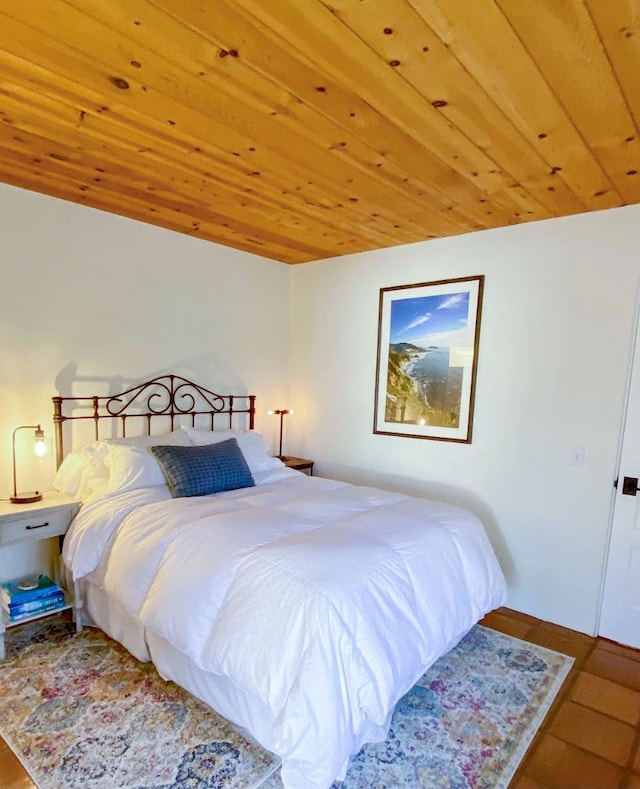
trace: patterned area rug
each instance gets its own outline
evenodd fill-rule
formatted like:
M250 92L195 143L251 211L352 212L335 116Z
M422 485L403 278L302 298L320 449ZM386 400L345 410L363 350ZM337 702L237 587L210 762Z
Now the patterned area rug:
M98 630L87 629L76 635L64 614L29 624L7 633L7 658L0 670L0 732L41 789L140 789L147 786L180 789L282 789L275 759L224 720L174 684L163 681L149 664L141 664ZM455 787L461 789L505 789L571 666L574 659L476 625L452 652L439 660L398 704L386 742L366 746L356 757L340 789L389 789L393 787Z

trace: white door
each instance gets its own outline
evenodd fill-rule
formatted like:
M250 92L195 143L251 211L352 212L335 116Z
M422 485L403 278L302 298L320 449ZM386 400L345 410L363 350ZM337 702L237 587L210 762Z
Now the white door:
M614 496L613 515L600 618L599 635L640 649L640 493L637 489L640 484L640 364L640 322L637 327L622 442L618 481Z

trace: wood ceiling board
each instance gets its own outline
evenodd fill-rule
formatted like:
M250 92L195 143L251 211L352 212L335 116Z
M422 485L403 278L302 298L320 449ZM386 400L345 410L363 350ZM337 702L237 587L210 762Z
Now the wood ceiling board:
M264 8L259 0L237 0L236 5L252 15L268 16L268 26L292 47L296 48L298 57L308 60L314 68L361 95L365 101L384 114L396 126L425 146L425 156L430 152L449 171L439 176L446 185L447 193L451 195L453 188L452 181L463 185L463 191L479 189L486 194L494 185L494 163L483 151L456 130L448 120L397 73L395 68L382 59L348 28L319 0L306 0L304 7L294 0L283 0ZM516 214L523 208L507 189L501 195L501 206Z
M15 142L12 135L8 140L5 134L0 134L2 149L0 167L3 171L15 174L21 171L39 175L45 183L51 178L45 192L55 185L60 185L67 194L74 194L78 201L86 202L90 194L101 201L101 207L105 205L116 206L126 215L135 212L135 218L147 220L152 214L161 219L165 217L171 220L172 228L178 227L193 234L198 229L197 235L202 238L208 226L214 227L225 240L233 239L239 243L252 237L253 229L251 225L234 220L232 225L229 216L209 208L198 213L199 221L193 220L194 210L189 201L178 201L173 194L169 200L156 192L149 194L144 187L129 184L118 191L116 201L112 198L113 193L109 188L111 178L102 176L89 185L84 181L84 169L74 163L72 152L47 162L46 172L42 167L46 159L46 154L38 155L38 151L24 152L30 140L23 140L21 145ZM265 244L276 251L276 259L286 256L295 261L316 259L324 255L325 249L298 242L293 243L287 238L275 232L264 232L260 239L251 239L251 252L259 244L261 249ZM337 242L351 251L359 251L359 247L346 242ZM41 162L34 162L33 152ZM4 127L0 125L0 132L4 131Z
M543 0L533 5L509 0L236 0L185 3L180 0L4 0L0 12L0 177L11 183L147 221L286 262L296 262L639 202L640 10L636 0Z
M585 4L594 22L631 110L635 117L636 125L640 119L640 76L637 66L640 55L640 7L636 0L585 0Z
M343 233L330 232L325 226L308 224L285 210L275 217L270 206L264 206L247 195L227 194L221 184L203 184L199 179L184 178L184 171L176 167L172 172L165 163L163 177L169 180L159 180L154 174L158 171L152 166L133 170L122 164L123 158L110 159L103 151L79 150L74 147L68 130L61 126L55 136L52 132L56 125L53 121L47 125L49 138L41 137L21 125L19 118L20 103L13 104L5 95L2 103L8 107L14 120L11 126L11 142L2 133L6 150L20 150L20 145L31 157L33 162L40 165L50 160L67 163L73 170L74 181L85 177L85 187L100 183L103 190L116 186L119 194L139 196L141 204L139 212L144 213L145 203L164 203L166 208L179 208L183 213L212 221L211 210L215 208L217 220L232 224L235 213L240 206L246 222L271 221L271 230L279 234L279 246L286 237L288 249L298 249L308 257L312 250L316 258L320 251L325 253L336 244L346 244L351 238ZM368 245L360 238L354 250ZM56 142L54 153L50 144L52 139ZM59 170L54 174L57 179L62 177ZM8 128L0 125L0 133Z
M101 183L104 190L112 182L120 182L119 194L131 196L133 186L141 197L139 215L145 213L145 205L156 205L165 201L186 214L190 213L205 219L210 219L210 207L224 210L224 202L218 193L215 201L204 202L196 211L194 206L181 202L189 196L182 194L188 179L184 179L180 170L176 169L169 180L176 185L168 192L162 188L165 182L144 178L141 183L137 183L141 171L129 173L126 169L124 178L118 177L113 171L119 169L118 160L109 161L101 150L97 154L68 147L69 135L64 128L56 135L51 134L54 124L48 124L49 138L41 138L21 126L18 115L24 104L18 100L13 107L10 98L4 95L2 105L10 109L13 122L9 124L0 124L0 134L4 139L4 149L25 152L41 166L48 161L52 163L65 163L67 168L74 167L73 184L85 174L84 182L80 188L84 190L89 187L96 188L95 183ZM305 259L309 258L310 244L288 237L286 246L291 250L298 248L305 250ZM59 165L51 167L53 178L61 181L64 168ZM243 214L249 214L250 199L244 196ZM233 215L221 216L218 211L218 221L230 222ZM341 239L333 238L330 242L344 245L347 239L344 235ZM282 220L276 216L271 223L272 230ZM355 250L367 245L361 241ZM319 247L313 251L316 258L320 251ZM53 137L56 146L49 145ZM169 172L165 164L164 176Z
M337 0L330 4L342 21L387 63L396 63L395 71L421 94L427 103L439 102L444 105L439 110L459 132L485 152L493 162L487 178L493 185L487 187L487 193L496 197L500 189L519 190L520 211L530 214L533 219L547 218L559 211L571 213L585 210L585 206L569 189L548 191L548 187L558 183L549 173L548 167L533 145L522 136L492 99L455 58L451 57L447 48L406 0L375 0L375 14L366 2L355 4L347 0ZM479 177L479 172L473 171L467 175L475 179Z
M543 78L532 57L494 0L475 0L473 17L469 16L468 0L439 0L432 2L409 0L472 75L494 98L528 139L538 139L538 149L549 165L590 210L623 205L623 200L585 142L581 133L574 125L547 82Z
M608 0L586 0L587 7L596 26L619 85L634 120L636 140L640 127L640 6L636 0L618 0L614 4ZM627 142L635 142L628 137ZM596 95L594 103L599 101Z
M198 231L194 228L189 218L165 212L148 205L144 213L139 212L138 204L132 204L125 198L117 199L101 190L97 190L87 187L87 191L80 191L85 184L77 181L74 188L70 188L59 180L50 185L45 184L42 177L45 171L28 168L28 163L17 171L0 161L0 178L3 182L107 212L200 238L204 240L211 240L204 222ZM307 262L316 258L306 258L290 249L280 250L279 254L271 254L270 249L265 249L265 243L261 240L249 240L231 229L216 227L214 232L226 240L215 242L237 249L279 261L293 264Z
M112 104L108 112L104 114L105 118L108 114L109 119L114 119L117 115L117 108ZM323 211L324 216L326 217L327 221L331 221L335 218L335 214L327 211ZM148 150L150 151L145 152L145 156L148 157L153 155L153 149ZM88 123L88 119L93 116L89 113L88 113L85 119L85 127ZM370 223L375 224L376 220L371 218ZM157 147L157 142L155 142L153 147ZM166 126L162 125L161 127L166 130ZM101 108L98 108L97 112L100 113ZM352 218L351 222L352 226L354 222ZM412 236L407 240L413 240ZM360 217L358 221L362 221ZM174 137L176 133L174 130Z
M119 90L111 85L111 91L114 95L107 105L109 111L117 111L122 106L139 112L179 134L185 131L195 137L204 123L214 123L214 118L204 116L212 110L208 100L217 102L217 108L224 103L224 97L207 86L196 98L200 106L193 111L181 102L160 94L165 84L175 82L152 73L151 79L142 84L127 74L128 90ZM344 163L331 156L323 161L324 175L315 174L316 180L329 176L337 183L339 178L354 183L346 186L342 196L345 205L359 200L353 196L363 189L361 182L365 182L367 196L380 206L378 217L387 217L392 224L395 236L403 241L411 241L423 236L425 219L429 220L429 212L416 204L405 202L405 197L399 196L401 202L396 210L396 193L387 187L372 181L364 173L349 169ZM43 41L41 37L37 44L40 59L50 70L63 72L68 79L76 79L96 90L109 79L103 65L75 50L69 50L56 40ZM269 125L268 143L280 143L298 159L302 165L309 160L317 161L319 150L299 137L287 136L286 130ZM253 108L237 114L244 143L250 143L252 126L259 122L260 117ZM102 40L95 30L85 28L93 21L83 16L75 20L82 33L81 40L95 36ZM241 175L246 185L254 175L260 177L263 171L247 171ZM20 57L33 57L35 52L24 51L25 47L15 43L14 50L20 49ZM235 135L226 145L233 151L240 146ZM49 29L59 24L54 16L48 18ZM170 122L165 126L168 108L171 113ZM222 126L222 135L228 137L227 126ZM363 211L360 216L362 221L369 215ZM152 53L147 52L147 59L153 59Z
M162 184L155 185L151 182L139 183L128 177L103 168L94 167L95 177L91 183L84 177L87 167L92 167L97 160L84 156L80 162L68 155L64 166L48 168L50 175L54 176L54 183L69 180L69 189L80 182L79 192L90 190L93 195L98 190L108 193L117 193L119 201L122 197L128 198L131 206L137 206L137 216L145 215L150 206L180 213L186 217L184 224L191 229L202 231L198 234L203 235L206 228L228 228L241 234L252 232L253 223L258 221L251 205L245 202L242 207L247 220L242 227L235 218L235 205L227 206L218 199L213 199L208 202L185 193L176 198L176 191L169 193L162 188ZM275 223L261 241L278 246L290 254L296 252L304 259L312 259L326 253L327 249L339 244L358 251L365 243L360 239L353 240L343 236L333 237L327 232L327 247L313 243L314 239L305 240L299 236L299 228L284 226ZM35 170L42 167L44 163L49 161L46 151L33 140L25 140L23 136L20 140L22 147L17 148L15 153L27 151ZM6 154L12 149L5 141L4 162L6 167L8 160ZM221 237L228 238L228 232L221 229ZM207 238L213 237L212 232L207 231Z
M221 3L203 5L185 4L179 0L163 0L162 6L178 20L212 40L224 51L223 46L231 47L229 41L238 47L240 61L278 85L284 96L289 97L288 104L303 111L306 105L333 122L332 133L338 132L338 142L333 144L344 148L343 156L355 157L353 141L363 143L376 155L365 164L383 169L380 180L388 180L391 172L393 183L415 196L428 196L432 210L447 211L454 196L454 184L448 183L445 193L439 193L432 184L439 184L443 177L455 176L454 172L446 173L442 163L429 154L427 150L354 93L334 81L326 79L319 85L316 71L291 53L287 43L260 30L232 9ZM469 194L460 178L460 192L465 204L457 204L454 209L463 226L469 228L468 222L486 222L486 210L480 203L481 193L476 194L478 205L468 206ZM314 124L313 116L302 121L307 127ZM507 213L496 219L508 223ZM276 112L291 112L289 106Z
M103 160L100 169L112 172L133 156L136 161L136 173L148 173L151 178L162 170L163 176L174 168L179 168L182 173L190 175L199 192L198 184L205 186L210 192L211 199L218 203L225 191L230 191L238 198L246 200L248 191L236 189L232 180L221 178L220 163L208 161L204 152L184 162L174 156L178 149L169 139L164 147L156 139L132 139L130 126L119 126L113 113L102 114L87 112L81 124L84 144L93 142ZM13 127L39 133L43 127L48 129L50 141L67 144L79 124L75 122L77 113L75 107L71 105L61 107L41 92L26 93L23 88L10 106L8 93L5 88L4 108L10 110ZM300 210L300 200L294 213L286 202L287 198L275 189L267 196L263 185L261 194L251 191L250 196L252 200L261 201L271 222L278 224L284 218L301 216L304 220L318 225L317 230L325 238L330 238L336 233L342 233L346 227L353 226L353 220L347 220L342 227L336 225L340 212L322 211L323 225L315 216ZM373 244L384 247L385 239L383 235L372 230L367 222L358 226L359 236L365 240L364 247L369 248ZM65 112L69 115L69 125L54 134L54 128L63 123ZM29 114L26 121L21 120L21 113L29 106ZM33 123L48 110L48 114L44 122ZM197 169L196 164L201 160L205 170ZM34 110L33 103L46 106ZM109 140L112 144L105 149L104 140ZM140 134L140 129L136 129L135 138ZM126 178L135 178L135 172ZM130 135L125 137L128 128ZM206 170L207 165L213 172ZM107 131L100 132L106 126Z
M274 136L281 137L282 125L318 147L303 154L312 178L328 172L328 166L335 168L328 173L337 179L346 169L344 188L347 192L343 198L359 203L361 193L393 210L393 193L397 191L403 207L401 212L396 212L395 223L410 219L438 235L450 233L452 223L458 222L461 230L487 226L486 213L481 207L472 212L472 222L464 209L454 206L453 214L449 213L449 204L424 182L412 178L412 170L394 169L389 159L385 159L365 141L319 111L318 92L312 87L307 89L317 106L300 99L296 93L276 83L272 75L267 77L250 65L250 55L244 47L240 57L219 58L221 43L211 43L208 61L191 61L190 53L195 50L203 51L202 36L205 32L224 37L224 30L208 31L209 17L202 14L209 8L190 6L180 12L200 22L200 32L196 35L189 27L177 26L182 36L176 36L163 57L182 71L182 79L189 79L190 72L202 73L219 100L221 95L227 94L235 106L242 107L248 95L265 111L275 112ZM110 23L126 29L125 20L138 20L141 24L134 29L139 40L137 50L144 43L146 53L153 52L154 36L145 31L166 28L173 19L162 12L138 1L110 5L112 11L117 5L118 13L109 16ZM270 57L283 73L296 74L300 68L300 63L287 61L287 52L282 50ZM82 9L96 15L102 11L103 3L82 3ZM359 183L357 175L347 169L352 166L374 180ZM140 54L142 66L151 60L157 65L159 57L155 51L152 57ZM216 4L214 11L216 24L220 25L222 4ZM235 92L236 79L243 86L240 93ZM294 141L286 146L289 151L298 149ZM376 168L384 161L384 173ZM250 30L243 39L243 47L249 37ZM496 221L509 221L504 215ZM327 155L335 161L327 163ZM426 194L428 202L422 199Z
M540 0L535 7L519 0L496 0L534 59L540 71L585 139L598 162L609 175L618 192L625 201L636 202L640 200L640 179L630 179L626 173L640 162L640 141L637 137L634 121L592 18L582 0L544 0L548 13L540 15ZM575 80L574 74L580 74L580 80Z

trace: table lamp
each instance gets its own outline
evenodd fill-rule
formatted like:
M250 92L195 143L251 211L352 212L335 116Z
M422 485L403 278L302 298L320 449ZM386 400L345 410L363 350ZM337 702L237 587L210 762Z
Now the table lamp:
M18 431L25 429L32 429L35 431L34 436L35 441L34 452L38 458L42 458L47 452L47 445L45 439L44 433L40 425L24 425L14 429L12 437L13 473L13 494L10 498L10 503L21 504L36 502L42 500L42 492L38 491L33 491L18 493L17 488L16 459L16 435Z

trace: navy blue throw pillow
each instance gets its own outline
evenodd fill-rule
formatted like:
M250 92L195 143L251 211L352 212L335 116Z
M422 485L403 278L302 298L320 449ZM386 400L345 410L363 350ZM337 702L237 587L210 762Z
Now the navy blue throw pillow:
M165 445L148 447L159 463L173 497L204 496L228 490L254 486L254 481L248 466L235 438L214 444L190 447Z

